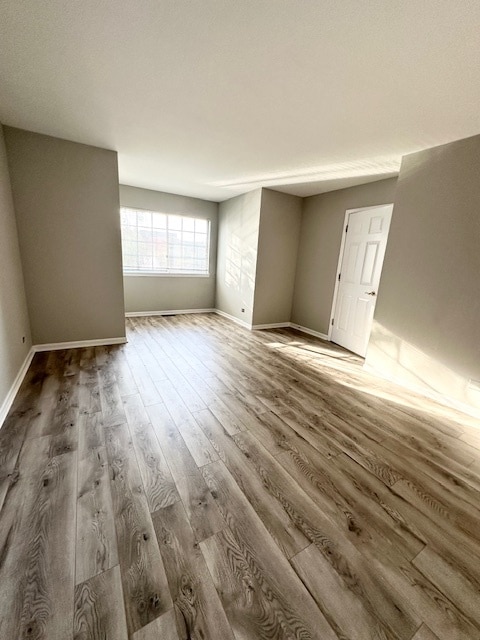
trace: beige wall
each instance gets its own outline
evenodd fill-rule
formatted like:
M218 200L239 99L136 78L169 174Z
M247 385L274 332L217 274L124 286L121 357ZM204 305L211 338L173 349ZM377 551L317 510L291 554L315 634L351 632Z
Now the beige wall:
M262 190L258 189L251 192L220 203L219 210L218 254L217 267L216 298L216 308L249 324L252 324L254 299L261 198Z
M115 152L63 140L26 131L5 127L5 135L13 196L17 219L18 233L33 340L35 344L114 338L125 336L119 209L117 156Z
M262 188L258 244L258 249L253 317L253 325L281 323L290 321L291 315L298 247L300 232L302 209L302 198Z
M30 327L27 308L14 209L13 205L2 126L0 124L0 424L1 426L2 407L21 367L31 347Z
M210 256L210 273L209 277L167 276L124 276L125 311L130 312L138 312L213 308L215 297L218 203L172 194L138 188L120 184L120 202L122 206L135 207L167 213L208 219L211 223Z
M301 230L297 264L292 316L292 322L324 334L328 334L330 317L345 214L346 209L358 208L394 202L397 178L393 178L314 196L304 199Z
M423 385L464 402L480 405L480 393L468 388L468 379L480 380L480 135L408 156L402 162L375 316L374 326L367 354L367 364L383 374L411 383Z

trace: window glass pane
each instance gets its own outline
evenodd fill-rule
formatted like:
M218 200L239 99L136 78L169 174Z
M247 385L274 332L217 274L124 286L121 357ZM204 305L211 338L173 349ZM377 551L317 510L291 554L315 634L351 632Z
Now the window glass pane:
M121 211L121 220L122 226L125 225L129 225L136 226L137 222L137 214L135 210L128 209L122 208Z
M167 259L166 254L162 254L164 255L154 255L153 260L153 267L154 269L165 270L167 269Z
M147 227L151 227L151 212L147 211L140 210L137 212L138 224L140 226Z
M129 268L127 269L136 268L137 266L137 257L135 256L128 255L124 255L123 260L123 264L124 268Z
M152 257L150 256L139 255L139 261L138 259L139 268L142 270L149 271L152 267Z
M171 245L176 244L180 244L181 242L181 232L173 231L169 230L168 235L168 244Z
M183 232L183 243L188 245L192 245L193 247L195 234L190 232Z
M152 255L152 247L151 243L139 242L138 245L138 255L144 257L148 257Z
M195 219L195 231L197 232L204 233L206 234L208 230L208 222L207 220L199 219Z
M208 244L209 222L205 220L137 209L121 207L122 249L124 271L131 273L180 273L208 273Z
M153 212L152 215L152 224L153 228L160 229L165 229L166 227L167 220L167 216L164 214Z
M195 219L193 218L184 217L183 220L183 230L185 231L189 231L193 232L195 229Z
M205 269L205 265L204 261L200 260L195 260L195 269L199 271Z
M136 253L137 249L136 250L136 245L137 245L136 241L124 240L122 243L122 248L125 253L132 254Z
M153 247L153 255L158 257L161 256L167 256L167 248L165 244L163 245L158 245L157 243L157 245Z
M182 228L182 217L178 216L169 215L168 218L168 226L170 230L181 230Z
M182 259L185 270L189 272L193 270L195 258L192 256L184 256Z
M137 227L126 226L122 228L122 241L124 242L135 241L137 240Z
M152 241L155 247L156 246L166 246L167 240L167 235L166 230L153 229L152 236Z
M152 229L150 228L138 227L138 240L144 242L151 242L152 240Z
M197 246L201 246L206 247L207 245L207 235L205 234L195 233L195 242Z

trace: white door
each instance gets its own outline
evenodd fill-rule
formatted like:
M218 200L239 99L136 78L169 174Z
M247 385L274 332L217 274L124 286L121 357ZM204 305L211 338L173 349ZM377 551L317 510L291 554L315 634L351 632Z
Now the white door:
M364 357L366 352L371 330L381 273L386 247L393 205L381 206L349 211L346 217L347 223L343 251L338 276L337 290L330 337L332 341Z

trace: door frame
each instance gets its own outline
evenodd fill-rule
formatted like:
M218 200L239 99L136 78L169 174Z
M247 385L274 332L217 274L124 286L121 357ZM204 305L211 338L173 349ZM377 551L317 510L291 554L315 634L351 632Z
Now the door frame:
M347 227L350 214L386 206L392 206L392 210L395 203L386 203L382 204L379 204L345 210L341 242L335 277L334 293L332 303L331 312L329 320L328 334L328 340L331 341L332 328L333 328L332 322L335 316L335 312L337 301L339 285L339 276L341 270L346 239Z

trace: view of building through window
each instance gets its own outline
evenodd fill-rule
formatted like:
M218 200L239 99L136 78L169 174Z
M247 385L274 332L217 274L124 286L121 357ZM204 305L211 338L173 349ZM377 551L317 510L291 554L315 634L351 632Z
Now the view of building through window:
M122 207L121 214L123 269L126 274L178 274L209 275L209 255L210 221L205 219L167 214L152 211Z

